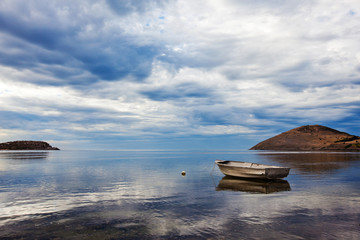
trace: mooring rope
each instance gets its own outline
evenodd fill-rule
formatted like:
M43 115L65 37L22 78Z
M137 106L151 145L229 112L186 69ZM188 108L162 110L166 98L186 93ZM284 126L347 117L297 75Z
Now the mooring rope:
M211 177L212 175L212 174L215 168L216 163L214 161L214 164L211 172L210 173Z

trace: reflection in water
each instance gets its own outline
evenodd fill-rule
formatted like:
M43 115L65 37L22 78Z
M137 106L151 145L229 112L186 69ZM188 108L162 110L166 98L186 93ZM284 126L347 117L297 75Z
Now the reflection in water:
M41 163L47 160L49 156L49 152L31 151L0 151L0 172L3 171L8 171L17 167L25 165L32 165L35 163L43 164Z
M285 153L258 153L258 155L267 159L274 162L280 163L285 166L296 169L302 172L317 174L330 173L337 170L346 168L350 167L351 163L356 161L360 161L360 154L348 153L294 153L289 152Z
M49 153L47 152L40 152L36 151L28 152L24 152L20 151L22 152L0 152L0 159L19 160L46 160L48 157Z
M216 189L218 191L228 190L233 191L238 191L256 193L265 193L265 194L284 191L291 191L290 185L287 180L282 180L278 179L274 180L258 179L248 179L225 176L220 180Z
M341 160L341 154L334 159L335 164L345 162L352 167L341 168L325 178L317 178L318 174L305 177L303 171L294 171L288 178L291 185L286 181L264 181L224 178L220 171L210 174L215 158L233 159L267 163L273 160L284 161L281 165L300 164L302 157L298 154L298 162L290 161L297 155L291 154L263 155L252 152L227 153L165 152L105 151L58 151L49 153L46 161L31 160L39 152L32 152L25 156L13 154L7 155L0 154L0 187L0 239L360 239L360 210L359 206L360 198L359 179L360 163L358 155L353 155L352 159ZM232 191L258 192L265 193L284 191L279 194L245 194ZM218 184L217 190L232 190L230 191L215 191L212 176ZM30 159L25 162L14 160L17 158ZM178 173L186 169L186 178ZM321 160L310 164L322 164ZM309 159L307 154L302 154L305 159ZM329 159L325 154L322 158Z

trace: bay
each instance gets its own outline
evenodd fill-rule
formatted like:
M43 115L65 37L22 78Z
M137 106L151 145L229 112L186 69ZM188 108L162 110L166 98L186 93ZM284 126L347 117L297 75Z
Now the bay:
M360 239L360 153L354 153L219 151L63 151L0 151L0 239L7 239ZM291 167L290 175L283 181L253 181L225 177L214 164L215 159L236 160ZM186 171L185 177L180 173Z

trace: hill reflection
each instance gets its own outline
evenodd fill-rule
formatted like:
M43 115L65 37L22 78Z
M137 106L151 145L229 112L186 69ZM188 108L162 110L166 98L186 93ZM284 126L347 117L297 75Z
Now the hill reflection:
M300 171L306 173L310 173L321 174L330 173L335 171L341 169L349 168L351 164L356 161L360 161L360 154L344 153L259 153L259 156L264 158L273 162L279 163L283 166L286 166Z
M49 153L47 152L36 152L38 151L30 152L24 152L20 151L22 152L0 152L0 157L1 159L18 160L46 160L48 157Z

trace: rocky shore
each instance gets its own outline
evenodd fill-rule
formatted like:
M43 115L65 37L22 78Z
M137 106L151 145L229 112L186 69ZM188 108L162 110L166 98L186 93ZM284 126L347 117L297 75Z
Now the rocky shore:
M56 147L52 147L49 143L42 141L14 141L10 142L0 143L0 150L60 150L60 149Z
M275 136L259 143L251 148L249 150L265 150L288 151L329 151L327 150L336 151L360 151L360 137L336 130L325 126L317 125L306 125L288 131Z

